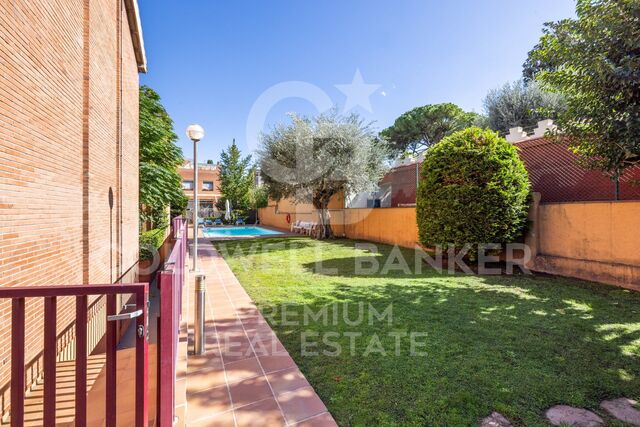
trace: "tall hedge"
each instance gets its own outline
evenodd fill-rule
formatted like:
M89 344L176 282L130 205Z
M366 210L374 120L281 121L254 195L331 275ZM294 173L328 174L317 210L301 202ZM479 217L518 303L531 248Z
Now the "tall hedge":
M497 243L502 244L512 242L521 237L527 220L530 187L527 172L517 153L517 149L493 131L476 128L469 128L450 135L427 151L422 168L417 197L417 219L421 244L429 247L452 244L461 249L466 244Z
M154 229L141 233L139 237L139 242L140 260L151 260L157 252L164 242L166 229L162 228L157 228L159 229Z

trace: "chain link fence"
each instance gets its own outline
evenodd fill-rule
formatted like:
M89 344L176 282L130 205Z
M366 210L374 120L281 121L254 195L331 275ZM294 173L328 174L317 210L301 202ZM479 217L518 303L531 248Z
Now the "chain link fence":
M579 157L568 149L566 145L559 144L543 138L536 138L515 143L529 173L532 191L541 193L541 202L611 201L616 200L616 183L612 178L597 170L590 170L580 165ZM409 160L396 166L380 181L380 189L377 193L367 194L365 198L355 202L348 207L415 207L417 188L419 184L421 164ZM640 165L626 170L619 179L619 200L640 200Z
M599 171L587 169L581 166L577 155L567 149L566 145L555 143L543 138L523 141L515 144L519 149L519 153L527 168L532 186L532 190L541 194L541 202L611 201L616 199L616 183L612 178ZM619 179L619 200L640 200L640 166L635 166L626 170Z

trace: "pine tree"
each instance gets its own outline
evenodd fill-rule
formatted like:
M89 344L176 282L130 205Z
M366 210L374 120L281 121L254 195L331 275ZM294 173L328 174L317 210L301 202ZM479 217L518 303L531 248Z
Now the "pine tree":
M233 210L242 211L249 209L250 205L250 195L251 189L254 184L255 169L252 163L252 157L249 155L243 158L240 150L237 146L234 139L231 145L227 150L221 153L220 170L220 189L222 196L217 205L220 210L225 210L226 200L230 201Z

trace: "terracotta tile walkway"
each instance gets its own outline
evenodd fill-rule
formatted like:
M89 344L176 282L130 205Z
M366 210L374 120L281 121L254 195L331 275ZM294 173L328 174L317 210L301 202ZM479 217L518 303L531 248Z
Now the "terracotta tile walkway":
M206 298L205 353L200 356L190 355L187 362L187 398L186 423L190 426L297 426L337 426L323 403L300 371L221 256L208 241L201 239L199 243L200 268L206 275ZM190 298L189 323L190 337L192 336L193 298ZM188 292L193 292L193 281Z

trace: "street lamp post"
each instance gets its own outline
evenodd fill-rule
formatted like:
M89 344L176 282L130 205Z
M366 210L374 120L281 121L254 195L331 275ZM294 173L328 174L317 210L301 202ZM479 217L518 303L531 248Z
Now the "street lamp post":
M198 173L197 150L197 144L204 136L204 129L199 125L193 124L187 127L186 134L193 142L194 152L193 161L194 175L193 180L194 184L193 191L194 195L193 202L193 255L192 270L197 273L198 269L198 207Z

